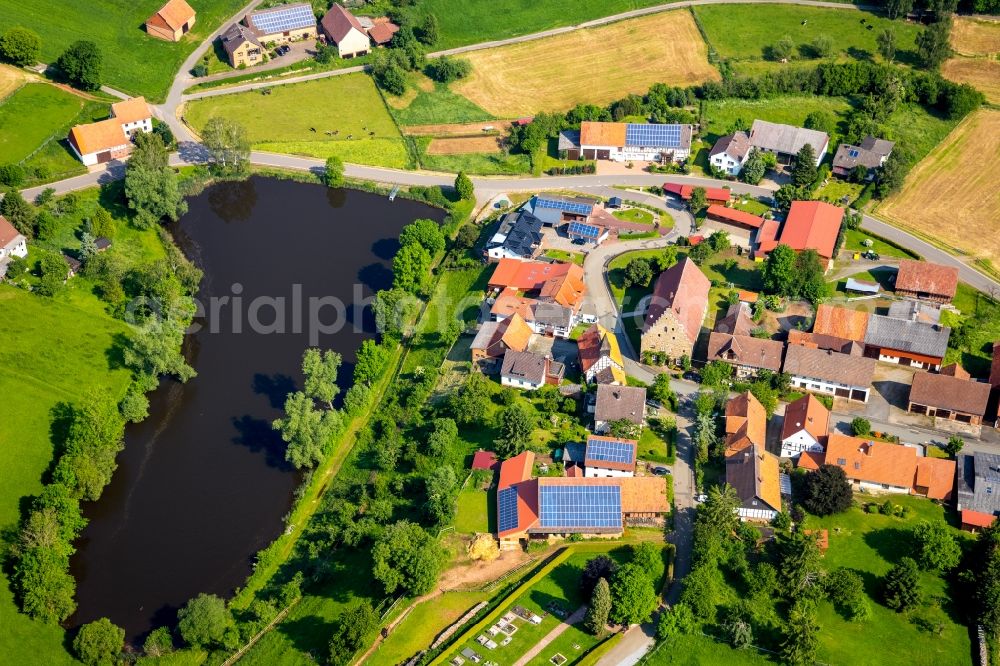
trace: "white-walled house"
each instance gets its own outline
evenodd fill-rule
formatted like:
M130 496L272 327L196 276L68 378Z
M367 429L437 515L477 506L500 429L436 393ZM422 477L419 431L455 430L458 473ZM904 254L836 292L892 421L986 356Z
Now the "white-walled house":
M25 258L28 253L25 236L19 233L16 229L4 216L0 215L0 278L6 273L6 266L13 257Z
M152 113L144 97L137 97L112 104L111 109L111 117L117 120L121 125L124 132L131 137L137 132L152 132Z
M658 124L598 122L586 121L581 123L580 138L580 154L583 159L625 161L684 162L690 155L693 126L688 124Z
M740 131L719 138L712 148L709 154L709 162L715 168L722 171L731 176L738 176L748 158L751 148L748 133Z
M101 121L75 126L71 129L68 139L70 146L84 165L89 166L106 163L114 160L127 158L133 148L132 138L137 132L152 132L152 112L143 97L137 97L113 104L111 108L111 117Z
M829 412L823 404L811 394L803 397L787 405L785 412L781 435L781 457L796 459L805 451L823 453L829 428Z
M348 10L335 1L320 21L320 26L329 40L338 47L338 55L342 58L351 58L361 56L370 52L372 44L368 34L358 19Z
M500 375L502 385L521 389L536 390L547 384L558 385L562 379L565 371L563 364L557 362L546 356L529 351L520 351L509 349L504 354Z

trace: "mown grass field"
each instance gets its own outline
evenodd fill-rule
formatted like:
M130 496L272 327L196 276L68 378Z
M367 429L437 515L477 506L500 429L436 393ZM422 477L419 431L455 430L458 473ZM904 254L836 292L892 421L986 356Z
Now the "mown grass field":
M643 93L655 82L685 86L719 78L718 71L708 63L706 47L690 14L685 11L671 11L527 42L473 52L465 56L472 62L473 70L469 77L453 85L454 90L497 117L512 117L544 111L565 111L579 103L605 104L631 93Z
M101 48L104 58L103 83L133 95L144 95L154 102L162 101L182 62L195 47L244 4L244 0L201 0L193 5L197 12L196 23L192 31L180 42L172 43L149 36L144 29L145 20L163 5L163 0L89 0L85 3L74 0L48 0L44 2L26 2L22 0L0 0L0 26L20 25L32 29L42 37L41 59L52 64L73 41L85 38L96 42Z
M197 131L201 131L211 117L220 116L231 118L244 126L254 147L261 150L310 156L321 158L336 156L347 162L401 168L413 166L404 141L388 112L370 77L364 74L352 74L313 81L274 87L267 96L257 91L213 97L190 102L185 106L184 117Z
M548 0L544 2L529 0L427 0L419 4L419 15L433 14L439 19L441 38L434 48L445 49L463 45L524 35L563 26L574 25L598 18L649 6L663 4L662 0Z
M833 53L824 59L832 60L845 58L868 59L880 59L876 44L876 35L887 27L895 32L897 47L896 61L907 63L912 60L919 27L902 21L893 21L872 13L847 10L781 5L709 5L693 7L693 10L705 32L709 43L722 58L744 63L760 63L769 57L769 49L785 36L789 36L797 46L789 61L812 60L816 57L810 45L819 35L829 36L833 42ZM788 67L787 63L770 62L758 66L765 68Z
M422 650L426 649L439 633L461 618L464 614L478 603L488 598L488 593L450 591L415 607L370 657L367 662L375 666L394 666L403 663Z
M408 78L408 89L402 96L385 95L390 112L401 126L453 124L470 123L493 120L494 116L465 97L455 93L446 84L436 84L425 76L411 73Z
M17 163L24 159L54 134L57 129L67 126L83 110L86 100L51 85L40 83L26 83L0 103L0 153L5 163Z
M996 233L996 210L1000 209L1000 193L993 170L993 160L1000 152L1000 110L981 109L966 118L919 164L910 172L901 191L888 199L877 209L880 216L900 227L911 229L980 258L1000 263L1000 237Z

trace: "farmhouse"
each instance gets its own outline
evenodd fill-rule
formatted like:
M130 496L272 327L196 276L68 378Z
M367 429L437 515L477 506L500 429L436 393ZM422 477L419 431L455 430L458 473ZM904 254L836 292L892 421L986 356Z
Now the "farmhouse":
M263 61L265 49L252 30L241 24L235 23L228 28L220 37L221 45L226 53L230 65L235 68L253 66Z
M629 161L684 162L690 155L693 126L686 124L653 124L619 123L585 121L581 123L579 156L585 159L596 160Z
M863 342L867 331L869 319L869 313L859 310L855 310L821 303L817 309L813 327L813 334L825 336L851 341Z
M820 165L829 145L829 136L824 132L758 120L754 120L749 136L749 146L775 154L780 164L792 164L799 151L807 144L813 148L816 155L816 167Z
M636 462L637 440L591 435L585 444L571 443L564 447L564 467L566 475L570 477L599 478L628 477L634 476Z
M548 356L528 351L519 351L509 348L504 355L500 375L502 385L521 389L536 390L547 384L558 385L562 380L565 368L562 364L554 361Z
M112 105L110 118L98 122L75 126L71 129L68 139L70 145L80 160L87 166L105 163L115 159L124 159L131 153L133 146L131 138L137 132L152 132L151 112L143 97L127 99Z
M796 459L804 452L820 453L824 451L828 433L830 412L814 395L809 394L790 403L786 406L781 434L781 457Z
M815 250L820 257L830 265L834 257L837 238L839 234L844 213L842 208L820 201L793 201L776 241L765 244L759 241L758 252L766 255L779 244L784 244L799 252L809 249Z
M940 374L918 373L914 375L909 395L908 410L910 412L977 426L981 424L986 411L990 395L990 384L972 381L968 373L956 366L950 371L954 374L946 374L947 367Z
M152 113L144 97L137 97L111 104L111 117L117 120L121 125L124 132L131 138L138 132L152 132Z
M540 300L548 300L578 311L585 294L585 287L583 279L583 268L576 264L563 262L549 263L506 258L500 260L488 281L488 288L496 292L509 291L535 293Z
M244 18L243 24L251 29L259 41L264 44L278 44L307 39L313 39L317 37L317 22L310 3L301 2L297 3L280 5L270 8L250 12Z
M755 521L770 522L781 510L781 484L779 462L778 458L765 450L763 445L756 444L726 456L726 483L734 488L741 503L737 511L742 521Z
M730 307L725 317L719 321L709 338L707 357L708 361L718 360L734 365L737 378L743 379L755 375L761 369L780 373L784 348L783 342L774 340L755 338L751 334L755 326L746 303L740 302Z
M789 345L786 350L783 371L791 376L791 385L809 391L845 398L852 401L867 402L875 369L876 363L874 359L811 348L798 345Z
M976 452L969 454L959 454L957 458L957 488L956 507L961 515L962 529L973 531L992 525L1000 511L1000 455L983 452Z
M536 334L564 338L568 338L577 320L575 312L570 308L548 300L540 300L520 295L508 289L498 295L490 311L494 321L500 322L515 314L519 315Z
M520 315L516 314L500 322L493 321L484 322L477 333L471 345L470 352L473 366L485 372L493 371L508 350L526 351L532 335L532 330Z
M766 437L767 419L766 410L752 393L747 391L730 399L727 403L725 409L725 422L726 442L725 455L728 457L754 446L764 447L766 443Z
M904 259L900 261L895 283L895 290L898 295L940 303L950 303L955 295L958 283L958 268L940 265L928 262Z
M196 18L195 10L189 6L185 0L170 0L148 19L145 24L146 32L152 36L168 41L177 42L188 32L193 28Z
M483 253L489 261L498 261L504 258L527 259L534 257L540 247L542 240L542 222L529 212L523 210L507 213L501 218L498 229L487 243Z
M9 261L11 257L17 257L22 258L26 257L28 253L26 239L3 215L0 215L0 263L4 264Z
M866 170L864 180L871 181L875 175L875 170L882 166L893 150L894 143L883 139L879 139L869 135L857 146L850 145L845 143L840 144L833 159L832 168L832 174L842 177L849 177L856 168L861 167Z
M709 153L709 161L712 166L732 176L738 176L749 155L751 148L749 135L745 132L740 131L719 138L713 146Z
M546 226L554 226L566 222L588 222L594 213L596 201L590 198L574 196L565 196L549 194L537 194L526 204L526 208Z
M870 315L864 339L866 356L885 362L930 370L939 370L947 350L951 329L934 322L924 321L921 317L922 309L903 310L907 306L902 303L902 307L890 308L889 315ZM912 313L909 318L903 318L907 312Z
M800 467L813 470L823 463L841 467L856 490L877 494L886 493L919 495L938 500L949 500L953 493L956 472L955 461L918 456L915 448L832 433L829 436L825 455L812 454L800 456Z
M627 383L624 368L624 362L616 336L599 324L594 324L581 335L577 342L581 371L588 382L602 384L612 384L623 385Z
M788 345L797 345L851 355L863 355L864 351L863 343L820 333L800 331L793 329L788 332Z
M594 431L600 434L608 431L611 423L615 421L626 420L641 428L643 423L646 395L646 389L641 387L618 386L607 384L601 384L597 387L594 417Z
M320 21L320 25L328 40L337 46L340 58L351 58L367 54L371 48L371 42L368 32L357 18L348 10L335 1Z
M732 243L751 250L753 236L763 225L765 221L762 217L736 209L717 204L711 204L706 211L706 219L701 229L705 231L712 230L722 230L728 233Z
M670 358L690 357L707 312L710 281L688 257L684 257L681 261L662 273L658 278L646 311L641 339L641 351L653 351L666 353Z
M501 463L497 491L497 519L498 539L502 549L516 548L521 540L534 537L565 536L576 534L599 536L621 535L627 524L655 525L662 522L662 518L670 509L664 479L655 476L602 478L547 477L533 478L534 453L526 451Z

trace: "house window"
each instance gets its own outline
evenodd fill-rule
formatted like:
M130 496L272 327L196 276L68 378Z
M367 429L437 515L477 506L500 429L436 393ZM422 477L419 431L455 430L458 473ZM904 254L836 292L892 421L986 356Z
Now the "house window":
M841 466L846 466L846 459L844 458L838 458L837 460L837 464Z
M854 465L855 470L860 470L861 467L860 462L855 462Z

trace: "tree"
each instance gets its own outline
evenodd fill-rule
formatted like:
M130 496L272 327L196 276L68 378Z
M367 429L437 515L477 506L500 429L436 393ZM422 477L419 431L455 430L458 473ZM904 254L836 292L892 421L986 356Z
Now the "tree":
M612 580L618 569L618 564L607 555L599 555L588 560L581 575L580 584L583 598L590 598L597 584L600 579Z
M598 580L591 597L590 602L584 620L584 627L591 633L601 637L605 632L612 606L610 588L606 579L602 577Z
M454 242L455 247L459 249L472 249L475 245L479 237L479 231L476 226L469 224L465 224L459 229Z
M382 584L387 595L393 594L399 590L410 596L420 596L430 591L436 582L444 563L445 555L441 545L419 525L406 521L399 521L386 529L372 547L373 577Z
M882 585L882 595L886 606L899 612L905 611L915 606L920 602L921 596L918 574L918 567L916 561L909 557L903 557L897 564L892 567L883 580Z
M702 385L714 388L720 388L729 386L733 373L734 368L733 365L722 361L713 361L706 365L702 372Z
M737 510L741 504L734 488L727 483L722 486L714 486L709 489L706 499L698 508L697 521L719 534L728 535L734 533L739 523Z
M100 619L86 624L81 627L73 641L74 652L84 664L94 666L115 663L124 646L124 629L115 625L107 618Z
M184 641L194 647L210 647L220 644L226 631L232 624L232 616L223 599L215 595L202 593L188 601L186 605L178 611L178 632Z
M704 210L708 206L705 187L695 187L692 191L688 206L690 210L693 214L697 214Z
M34 237L35 231L36 210L23 197L17 189L10 189L0 201L0 214L7 218L19 233L30 239Z
M364 600L343 613L337 618L334 631L329 644L329 653L330 663L336 665L349 664L356 652L367 644L367 639L378 629L379 617L369 601Z
M489 407L492 389L490 381L480 373L472 372L462 386L451 396L450 403L451 410L457 422L464 425L480 422Z
M154 318L141 328L136 330L124 350L123 355L125 365L130 368L139 375L144 375L154 378L165 375L173 376L184 382L195 376L195 371L188 364L180 351L184 333L183 325L174 319L164 318Z
M372 65L373 76L379 88L395 96L402 96L406 91L406 73L395 61L390 61L380 67Z
M66 80L71 84L84 90L97 90L101 85L103 61L101 53L97 45L92 41L81 40L73 43L60 55L55 64Z
M471 72L472 68L471 62L466 59L447 56L442 56L432 61L428 66L428 75L436 81L447 84L466 77Z
M650 542L641 542L632 546L632 563L637 565L647 573L650 578L654 583L660 580L663 576L665 571L665 567L661 548Z
M102 237L111 238L114 236L115 228L113 220L110 213L102 206L98 205L94 212L87 221L86 228L93 236L98 238Z
M852 434L856 437L867 437L871 432L871 424L869 420L863 417L855 417L851 423L851 428Z
M328 187L335 188L343 187L344 181L344 166L343 162L339 157L331 156L326 161L323 177L324 184Z
M906 155L903 150L896 148L889 156L879 171L876 181L876 196L884 198L900 189L903 184L909 168Z
M804 123L804 127L829 134L833 134L836 129L836 121L830 112L823 110L818 110L809 113L806 117Z
M435 524L439 526L447 524L454 518L455 510L455 496L457 489L457 478L453 468L447 464L433 470L425 479L425 488L427 496L426 509L428 515L434 520Z
M624 270L623 281L623 286L627 289L633 286L647 287L652 279L653 273L649 261L644 258L634 258L629 261Z
M387 290L381 290L376 293L372 306L375 318L376 328L383 337L398 338L402 335L404 328L413 317L420 304L417 298L401 289L394 288Z
M0 59L16 66L23 67L35 65L38 61L41 47L41 38L33 31L19 26L15 26L6 31L0 38Z
M534 420L525 407L519 403L515 403L503 409L500 415L499 436L495 441L495 448L498 455L502 458L508 458L516 455L523 451L528 440L535 426Z
M784 36L773 46L771 48L771 52L773 60L783 61L788 59L791 55L795 46L794 42L790 36Z
M787 290L787 285L791 284L794 274L796 254L790 247L784 244L778 244L768 255L765 261L762 273L763 288L766 293L783 295Z
M24 168L17 164L4 164L0 166L0 184L15 188L23 184L26 175ZM37 196L35 202L39 205L43 204L44 194L52 188L47 188Z
M457 440L458 434L458 429L454 420L450 418L438 418L434 420L432 429L427 438L427 447L428 455L437 458L444 456L451 448Z
M125 192L129 207L136 212L135 222L139 228L148 228L165 218L175 221L187 211L187 205L180 192L175 175L167 165L168 158L166 149L160 138L154 135L140 132L135 139L136 146L127 164L125 180Z
M747 620L742 615L734 614L725 624L725 629L729 639L730 645L735 649L744 649L752 645L753 641L753 634L751 626Z
M749 155L740 172L740 176L746 183L754 185L758 184L764 177L766 169L763 157L761 151L754 146L750 151Z
M890 19L896 19L900 17L906 17L912 9L914 4L914 0L886 0L885 5L885 9Z
M432 258L428 250L418 244L410 244L402 246L393 259L393 287L411 293L418 293L423 289L429 277Z
M805 496L803 500L804 507L813 514L819 516L824 516L845 511L852 505L853 499L851 487L842 468L836 465L826 464L821 466L819 470L807 475L805 481Z
M245 128L240 124L225 117L213 117L208 120L201 134L203 144L209 152L214 169L221 172L233 174L240 174L245 171L249 162L250 144Z
M935 522L923 521L914 527L913 532L914 539L917 545L917 558L922 568L940 571L949 571L957 566L962 554L961 548L950 532L949 528L942 522Z
M133 383L129 388L119 406L122 416L128 421L132 423L139 423L148 416L149 402L142 390L137 384Z
M918 60L922 66L931 71L937 71L942 63L951 56L950 37L951 24L948 20L930 24L919 33L916 39L917 53Z
M474 186L471 180L464 171L459 171L455 180L454 187L460 199L465 200L469 200L474 198Z
M954 435L949 437L948 441L943 448L947 452L950 457L955 458L964 446L964 441L961 437Z
M810 602L800 599L795 601L789 613L789 618L786 624L788 632L781 646L780 654L783 662L795 666L810 666L815 663L815 657L818 646L818 634L819 630L814 607Z
M38 293L44 296L53 296L63 289L68 275L68 267L62 257L56 254L46 253L39 262L40 280L36 289Z
M436 221L429 219L418 219L405 226L400 234L400 245L406 245L414 243L420 245L433 255L443 252L446 243L445 238L440 226Z
M316 348L307 348L303 354L302 363L302 370L304 377L304 393L312 399L325 403L331 410L333 407L333 400L340 391L336 381L342 358L340 354L331 350L320 350Z
M143 644L143 650L147 656L154 657L161 657L173 651L173 640L169 628L165 627L159 627L150 633L145 640Z
M890 63L894 60L896 52L896 39L894 30L887 28L879 32L876 38L876 42L878 50L881 56Z
M792 180L795 185L799 187L807 187L812 185L815 180L817 175L816 156L815 149L807 142L799 151L796 156L795 164L792 171Z
M676 404L676 395L671 386L670 381L670 375L665 373L656 374L653 385L649 388L649 394L652 399L671 408Z
M314 399L303 392L297 391L288 395L284 405L285 417L277 419L272 423L273 429L279 431L283 440L287 445L285 458L298 469L313 467L321 462L325 458L327 446L340 424L340 416L336 411L330 410L319 411L315 407Z
M817 58L826 58L833 54L834 44L832 38L825 34L821 34L815 38L811 45L813 53Z
M436 44L439 38L439 24L438 20L434 14L427 14L419 25L415 33L420 42L428 46Z
M681 602L667 608L660 614L655 637L662 642L680 636L692 633L697 625L690 607L685 603Z
M652 582L648 574L638 565L632 563L621 566L613 576L610 586L612 605L610 619L617 624L626 625L638 624L649 620L658 605L658 599Z
M863 580L859 574L847 568L839 567L828 574L823 583L828 597L841 613L845 615L850 619L858 621L866 619L870 616L871 610L866 597Z
M383 375L391 355L391 351L387 346L376 343L372 338L363 342L357 354L353 377L354 385L372 385Z
M627 418L622 418L609 422L608 426L609 434L614 437L633 439L639 439L641 432L640 426L635 423L631 420Z

